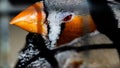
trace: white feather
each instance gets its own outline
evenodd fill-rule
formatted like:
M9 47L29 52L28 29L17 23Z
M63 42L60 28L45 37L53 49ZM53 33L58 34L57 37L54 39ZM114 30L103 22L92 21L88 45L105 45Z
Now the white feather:
M50 48L51 46L51 48L55 47L55 44L57 40L59 37L59 36L61 29L61 25L60 27L61 23L61 20L59 19L61 19L59 14L55 13L57 12L53 12L49 14L51 15L48 16L48 20L50 29L49 35L48 36L51 42Z

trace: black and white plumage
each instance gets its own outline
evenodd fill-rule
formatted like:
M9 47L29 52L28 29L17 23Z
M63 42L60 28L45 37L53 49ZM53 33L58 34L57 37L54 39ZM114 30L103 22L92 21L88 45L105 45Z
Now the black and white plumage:
M16 68L45 68L43 67L48 68L54 68L52 67L57 68L58 64L57 63L57 59L56 61L55 57L47 47L46 48L45 42L41 35L39 34L29 33L26 38L26 46L20 51L19 58L17 59L19 59L16 65Z

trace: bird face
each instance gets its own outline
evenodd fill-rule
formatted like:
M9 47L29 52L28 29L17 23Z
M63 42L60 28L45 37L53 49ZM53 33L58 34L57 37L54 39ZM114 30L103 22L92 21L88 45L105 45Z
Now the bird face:
M55 45L58 46L69 42L75 39L76 38L81 36L85 34L86 33L92 32L97 29L96 28L96 27L92 20L91 16L88 13L88 8L86 8L85 7L87 6L82 6L81 8L79 6L84 3L79 2L76 0L77 2L72 1L74 0L70 0L74 3L69 2L69 0L66 0L65 1L65 2L60 1L58 4L58 1L60 0L45 0L44 4L43 5L43 1L35 3L35 4L29 7L16 16L10 23L19 27L29 32L36 33L40 34L47 37L47 39L49 39L51 47L55 47ZM52 3L50 2L54 2L54 4ZM82 10L82 8L83 8L85 9ZM46 9L47 13L45 11ZM45 8L44 6L45 3ZM80 12L80 8L81 9L81 10ZM80 1L82 0L78 0Z

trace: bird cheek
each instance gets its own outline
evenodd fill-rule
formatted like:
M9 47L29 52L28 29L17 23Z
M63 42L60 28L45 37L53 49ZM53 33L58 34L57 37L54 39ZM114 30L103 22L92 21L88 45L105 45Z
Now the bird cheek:
M26 9L20 13L14 18L12 20L10 23L11 24L19 27L29 32L42 34L45 35L47 34L47 28L45 23L44 23L46 19L46 15L44 11L44 9L43 2L38 2L34 4Z
M74 16L69 22L65 22L65 27L60 36L59 41L58 39L57 44L58 46L62 44L65 44L70 42L76 38L83 36L85 33L85 31L89 31L86 33L94 32L92 31L96 30L96 27L90 15L85 16L85 17L78 15ZM86 20L87 24L85 24L84 18L86 18ZM88 28L87 30L85 29Z
M81 36L82 35L83 27L83 20L81 16L74 16L70 21L65 23L65 27L60 36L59 40L57 42L58 47L59 45L68 43L76 38Z

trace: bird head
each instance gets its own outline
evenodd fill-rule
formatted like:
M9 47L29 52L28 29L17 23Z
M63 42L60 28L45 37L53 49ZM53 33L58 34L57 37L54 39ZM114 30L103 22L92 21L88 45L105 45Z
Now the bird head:
M15 25L29 32L41 34L42 36L46 36L50 41L50 45L54 47L55 45L57 46L68 43L70 42L76 38L80 37L87 33L94 32L92 31L96 30L96 27L89 13L89 8L86 0L43 0L45 1L41 1L34 4L23 11L14 18L13 19L10 23L11 24Z

